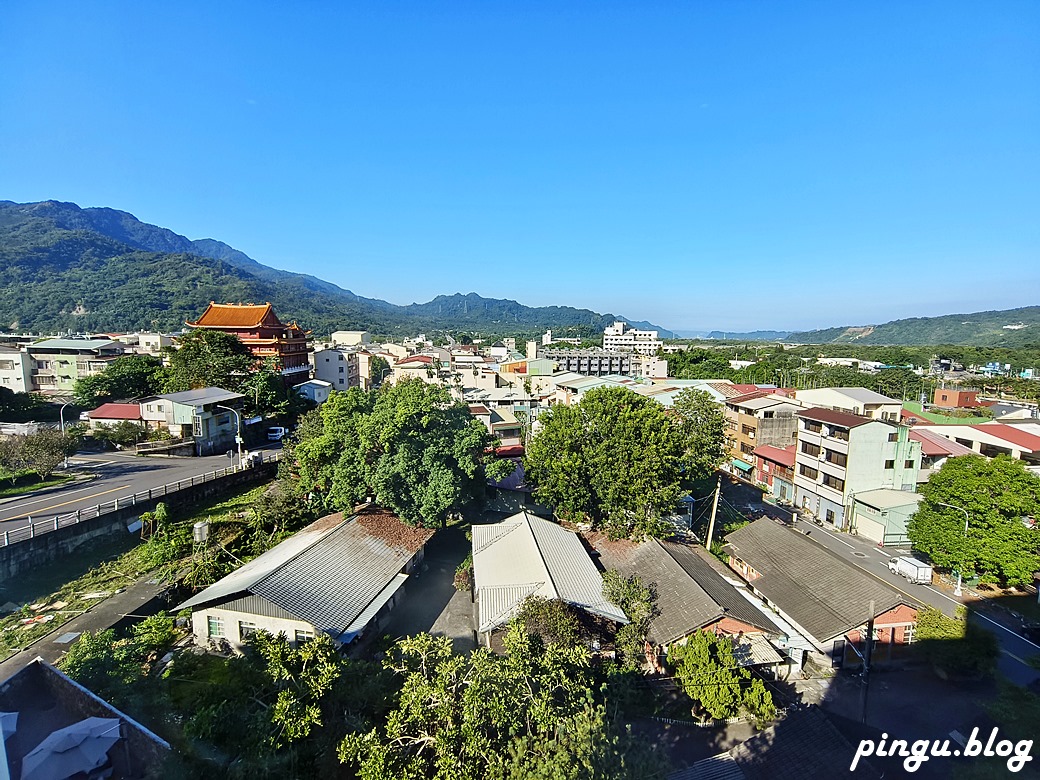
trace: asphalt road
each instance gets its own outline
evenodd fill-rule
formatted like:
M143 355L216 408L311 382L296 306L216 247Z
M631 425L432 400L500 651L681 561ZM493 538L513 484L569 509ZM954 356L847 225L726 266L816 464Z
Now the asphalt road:
M900 591L913 600L934 607L951 616L967 599L958 599L940 587L913 584L889 571L887 565L889 558L910 553L909 549L879 548L873 543L858 537L830 530L825 526L800 520L794 526L797 532L808 533L809 537L848 561ZM996 635L1002 651L998 664L999 669L1010 681L1023 686L1040 680L1040 670L1029 665L1029 660L1040 655L1040 646L1005 625L975 610L971 618L977 620ZM723 497L752 520L764 514L785 519L791 516L791 511L761 501L761 492L754 487L736 480L723 478Z
M5 500L0 503L0 533L28 526L30 515L33 523L118 499L129 498L133 494L230 466L232 462L225 456L193 457L148 457L117 453L105 453L98 455L78 455L71 460L69 474L97 475L89 481L81 481ZM268 451L280 449L280 444L257 449Z

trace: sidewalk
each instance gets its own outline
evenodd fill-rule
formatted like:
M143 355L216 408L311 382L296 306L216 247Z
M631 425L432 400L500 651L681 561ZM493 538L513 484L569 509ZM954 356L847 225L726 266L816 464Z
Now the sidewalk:
M128 615L135 615L140 608L165 590L167 585L158 583L151 575L146 575L132 586L101 601L88 611L75 617L28 647L0 664L0 681L6 680L38 656L53 664L63 656L81 633L102 631L115 625Z

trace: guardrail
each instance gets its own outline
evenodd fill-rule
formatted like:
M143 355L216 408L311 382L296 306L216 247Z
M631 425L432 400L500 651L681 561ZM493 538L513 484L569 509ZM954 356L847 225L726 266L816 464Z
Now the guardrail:
M278 462L282 456L282 451L267 452L259 451L253 453L254 461L209 472L174 482L165 484L70 513L53 516L44 520L34 520L31 515L27 517L28 525L12 530L4 530L0 536L0 547L25 541L61 528L73 525L159 498L234 474L249 470L265 463Z

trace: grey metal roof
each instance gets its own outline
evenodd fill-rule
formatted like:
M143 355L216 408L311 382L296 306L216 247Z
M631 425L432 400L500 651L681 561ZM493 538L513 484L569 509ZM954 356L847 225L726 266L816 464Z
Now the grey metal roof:
M370 508L344 520L341 513L323 518L179 606L177 610L222 602L232 596L249 593L263 598L294 616L335 637L340 636L383 595L387 596L374 610L382 606L403 582L396 577L434 532L406 527L395 517Z
M866 623L869 601L875 601L875 616L902 604L914 604L900 592L800 533L787 528L768 518L762 518L727 535L727 551L762 575L751 582L751 586L822 644Z
M524 599L532 595L565 601L588 612L620 622L627 622L624 612L604 598L602 578L577 535L552 522L521 512L495 524L473 525L472 542L475 586L479 607L479 632L489 631L502 625L510 619Z
M727 581L712 565L706 558L710 555L702 547L663 541L662 546L683 569L724 611L727 616L770 633L779 634L784 633L770 618L741 595L733 584Z
M654 645L664 645L678 640L705 626L715 622L724 616L724 610L679 564L655 539L638 544L625 540L610 540L601 534L590 535L590 540L599 554L604 568L616 570L626 576L637 575L646 585L652 585L656 592L656 605L658 612L649 626L648 638Z
M91 350L109 349L115 347L122 348L126 346L110 339L64 339L54 338L27 345L29 350L40 349Z
M186 391L159 395L155 397L173 401L171 402L187 405L200 405L244 398L244 395L216 387L208 387Z
M891 398L869 389L860 387L842 387L840 388L831 388L834 392L838 392L858 402L870 404L901 404L900 400Z

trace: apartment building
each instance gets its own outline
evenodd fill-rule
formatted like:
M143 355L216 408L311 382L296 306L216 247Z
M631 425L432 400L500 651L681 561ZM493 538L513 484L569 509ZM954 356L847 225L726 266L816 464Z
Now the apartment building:
M28 346L26 350L30 363L32 390L47 393L72 393L77 379L95 375L105 370L111 361L124 354L124 345L109 339L64 339L56 338L44 340Z
M648 355L654 355L664 346L656 330L636 330L624 321L617 321L604 329L603 346L604 350L617 350Z
M539 357L553 361L559 371L573 372L585 376L596 376L615 375L628 376L632 371L633 355L627 352L596 350L546 349L539 352Z
M724 408L728 429L727 438L734 467L750 475L755 465L754 449L763 445L771 445L782 449L794 443L797 424L795 413L803 408L788 398L763 391L759 391L724 401Z
M18 349L4 346L0 346L0 386L13 392L22 393L33 391L32 380L32 359L24 352Z
M874 419L898 423L901 415L902 401L885 396L869 389L858 387L847 387L843 388L825 388L797 390L795 394L797 400L805 406L824 408Z
M884 421L827 409L815 408L796 412L798 422L794 480L796 505L820 519L839 528L846 528L851 514L851 500L857 494L886 487L913 492L921 462L921 442L912 440L909 435L909 428Z
M313 372L314 378L330 384L334 390L344 391L352 387L361 387L359 351L352 348L336 347L316 351L313 355Z

